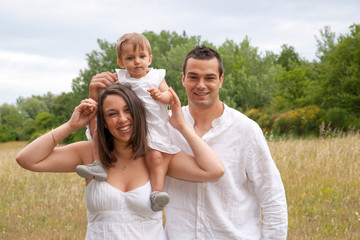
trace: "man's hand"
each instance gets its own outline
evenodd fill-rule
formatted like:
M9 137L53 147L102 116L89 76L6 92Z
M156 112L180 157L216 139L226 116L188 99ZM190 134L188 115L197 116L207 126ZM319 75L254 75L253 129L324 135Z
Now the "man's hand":
M171 116L169 116L169 121L170 123L173 127L181 132L181 128L182 129L187 125L185 120L181 106L181 103L179 98L173 89L170 87L168 91L171 94L172 100L170 103L171 111Z
M93 76L89 87L89 97L94 100L97 101L98 101L98 96L101 91L102 90L107 87L111 85L118 80L117 75L116 73L104 72Z

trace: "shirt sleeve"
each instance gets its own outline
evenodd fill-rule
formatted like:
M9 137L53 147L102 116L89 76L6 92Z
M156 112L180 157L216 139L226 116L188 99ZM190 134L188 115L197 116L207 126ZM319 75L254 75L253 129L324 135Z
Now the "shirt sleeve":
M85 136L86 135L88 141L92 141L93 140L91 135L90 132L90 127L88 123L86 126Z
M288 222L287 206L285 192L280 174L272 158L266 141L260 128L256 125L253 141L251 144L251 150L247 165L247 174L249 179L253 184L255 189L254 189L260 204L263 217L263 230L262 228L263 239L286 239Z

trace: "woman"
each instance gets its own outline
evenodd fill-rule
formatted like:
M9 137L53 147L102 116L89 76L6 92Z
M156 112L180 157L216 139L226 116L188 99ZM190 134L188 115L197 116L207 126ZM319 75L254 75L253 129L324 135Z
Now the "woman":
M99 149L100 159L107 168L108 178L104 181L87 180L86 195L86 203L88 211L88 225L86 239L165 239L164 231L162 225L162 213L151 211L149 195L151 191L148 171L144 158L144 154L146 150L146 126L145 111L141 102L132 90L119 84L114 84L100 92L98 105L91 99L84 100L80 105L76 107L70 120L66 123L37 139L24 148L16 157L17 162L25 169L38 172L74 172L77 165L91 163L93 159L93 142L89 141L70 144L62 147L54 147L72 132L85 126L98 110L97 121L97 133L99 137ZM182 152L174 155L164 154L164 170L168 176L189 181L204 181L213 180L223 175L224 171L223 165L207 144L201 140L185 121L182 114L180 101L174 91L169 89L174 98L170 104L172 111L172 115L169 120L173 127L177 129L189 143L193 151L195 158Z

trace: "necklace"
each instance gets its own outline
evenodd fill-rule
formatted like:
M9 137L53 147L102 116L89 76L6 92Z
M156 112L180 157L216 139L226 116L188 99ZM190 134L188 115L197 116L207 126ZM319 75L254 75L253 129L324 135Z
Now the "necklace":
M120 161L122 166L121 169L122 171L126 171L128 168L128 164L132 161L134 160L132 159L128 159L126 160ZM119 157L120 158L118 153L115 151L113 153L117 159L117 161L119 161Z

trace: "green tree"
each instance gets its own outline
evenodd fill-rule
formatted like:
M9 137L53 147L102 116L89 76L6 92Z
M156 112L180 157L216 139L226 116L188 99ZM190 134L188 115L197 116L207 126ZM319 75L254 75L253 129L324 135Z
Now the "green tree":
M51 113L55 116L55 125L54 127L59 125L69 120L72 114L74 109L80 102L77 102L77 98L75 98L74 93L70 92L71 93L63 93L58 96L55 98L53 106L50 112Z
M1 108L0 113L1 111L1 123L3 127L7 129L7 131L11 136L15 136L15 140L24 140L25 137L23 133L23 123L25 120L25 115L20 112L16 106L12 105L4 104Z
M12 132L7 128L1 124L0 125L0 142L14 141L16 140L16 136L15 133Z
M309 103L307 101L308 88L310 81L309 74L310 76L310 69L305 67L298 66L292 69L293 70L283 71L278 77L274 78L277 83L278 88L274 95L273 103L272 104L273 108L277 111L282 111L302 107Z
M55 120L55 116L52 114L47 112L43 112L43 113L38 114L35 119L34 124L37 130L41 131L51 129L54 125Z
M316 55L319 59L321 62L325 61L325 55L335 46L336 42L336 35L333 31L332 33L331 30L330 26L325 26L323 30L322 28L320 31L320 38L316 37L315 37L317 45L317 48Z
M37 97L33 96L29 98L23 98L21 97L17 99L17 105L22 113L27 117L30 118L35 119L36 115L43 112L49 112L49 110L46 103L42 100L41 100Z
M301 60L298 53L296 52L294 47L293 47L285 44L281 46L282 51L277 59L276 63L281 65L286 71L288 71L300 64L300 60Z
M88 97L89 90L89 86L92 77L99 73L104 72L115 72L115 69L118 68L117 62L116 51L115 46L116 48L116 43L110 43L107 41L98 39L98 43L101 50L93 50L91 53L87 54L87 58L88 64L87 68L80 70L79 76L72 81L72 88L74 95L74 101L79 102L84 99Z
M271 103L272 95L275 90L276 85L274 81L275 77L282 71L281 66L274 64L275 60L275 55L269 52L268 52L262 57L257 48L251 46L248 38L245 38L240 44L236 44L232 41L228 40L218 48L223 59L224 69L224 83L220 93L220 99L230 106L240 110L246 111L252 108L263 108Z
M360 25L351 25L349 34L341 35L338 37L335 44L333 40L333 34L327 33L324 45L320 45L318 51L322 53L321 61L316 66L316 70L318 74L317 78L318 80L316 86L314 86L317 90L314 98L323 108L328 109L336 107L345 109L347 111L358 115L360 112Z

